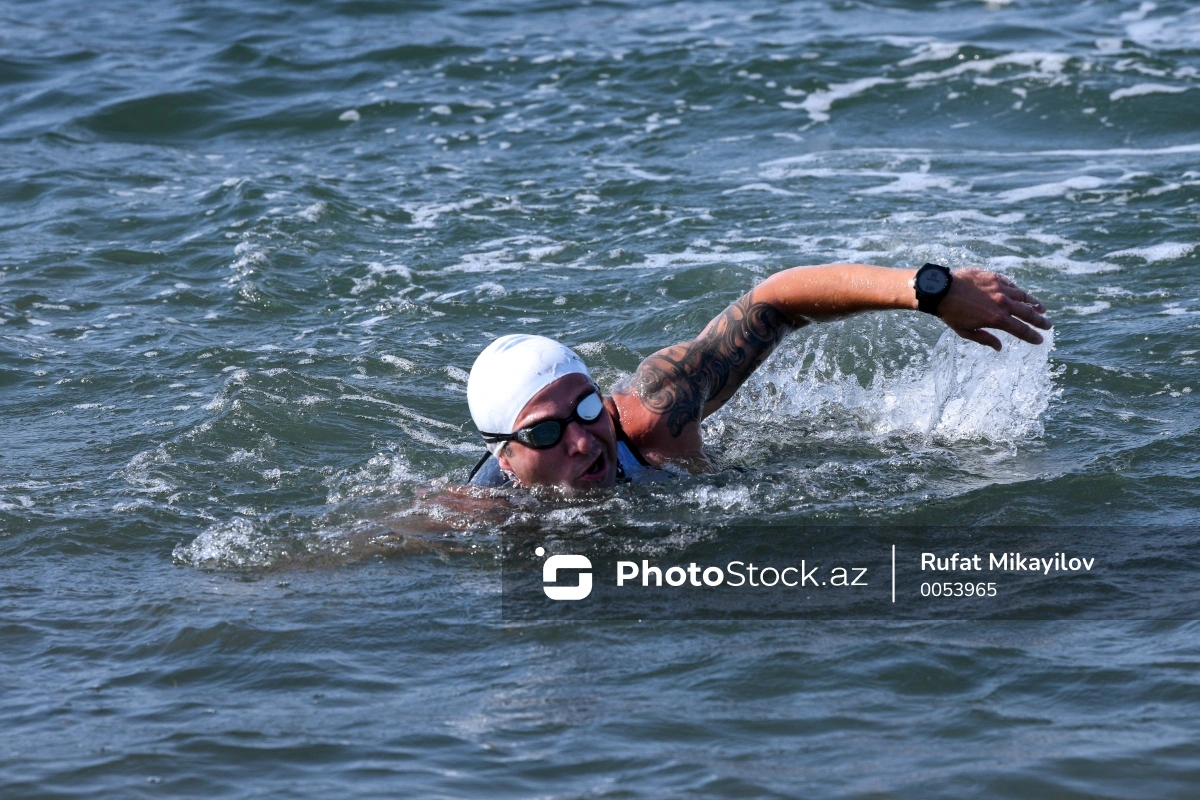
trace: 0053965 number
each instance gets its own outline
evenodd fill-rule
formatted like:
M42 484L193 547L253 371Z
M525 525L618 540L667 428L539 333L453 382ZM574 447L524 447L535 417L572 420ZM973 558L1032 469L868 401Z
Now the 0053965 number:
M995 582L981 583L946 582L930 583L925 582L920 585L920 593L922 597L993 597L997 594Z

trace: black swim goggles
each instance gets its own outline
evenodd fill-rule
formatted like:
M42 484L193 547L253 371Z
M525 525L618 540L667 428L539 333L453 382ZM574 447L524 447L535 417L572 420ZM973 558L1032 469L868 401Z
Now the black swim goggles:
M546 449L557 445L561 440L569 424L575 420L585 425L595 422L605 408L598 387L580 399L568 417L559 419L548 419L518 430L511 434L500 434L481 432L484 441L490 444L511 441L515 441L534 449Z

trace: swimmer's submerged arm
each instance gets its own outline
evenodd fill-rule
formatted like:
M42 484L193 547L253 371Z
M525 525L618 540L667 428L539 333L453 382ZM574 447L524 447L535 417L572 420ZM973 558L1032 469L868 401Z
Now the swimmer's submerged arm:
M687 458L702 458L699 421L722 407L787 334L813 320L832 319L863 311L918 308L911 282L917 271L858 264L833 264L789 269L770 276L711 321L696 339L662 349L645 359L631 377L613 389L624 429L645 450L682 454ZM1041 302L1019 289L1011 280L982 269L955 270L951 289L938 310L944 322L962 336L1000 350L999 340L981 328L998 328L1036 345L1043 339L1030 326L1049 328Z

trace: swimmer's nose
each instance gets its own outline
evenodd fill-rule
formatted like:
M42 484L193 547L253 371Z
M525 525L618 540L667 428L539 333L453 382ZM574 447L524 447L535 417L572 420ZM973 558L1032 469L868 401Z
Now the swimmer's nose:
M579 453L587 453L591 451L590 434L578 420L572 420L567 426L563 437L566 444L568 453L572 455Z

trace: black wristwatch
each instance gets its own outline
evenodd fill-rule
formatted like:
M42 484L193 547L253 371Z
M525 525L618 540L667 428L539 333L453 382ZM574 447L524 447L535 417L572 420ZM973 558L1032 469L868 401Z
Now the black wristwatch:
M913 282L920 311L938 316L938 308L941 301L949 292L952 281L951 271L946 267L931 263L926 263L917 272Z

